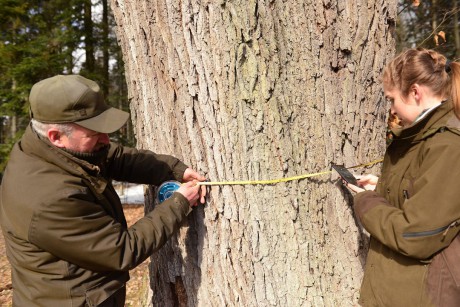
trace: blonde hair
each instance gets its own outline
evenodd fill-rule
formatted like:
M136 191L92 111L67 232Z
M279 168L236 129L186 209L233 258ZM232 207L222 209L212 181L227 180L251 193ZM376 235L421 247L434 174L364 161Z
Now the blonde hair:
M452 101L456 115L460 118L460 63L447 61L445 56L435 51L421 48L409 49L396 56L386 67L383 74L383 83L384 87L390 90L395 89L399 90L405 98L408 96L411 86L415 84L423 85L429 88L435 96L440 97L444 99L450 97Z

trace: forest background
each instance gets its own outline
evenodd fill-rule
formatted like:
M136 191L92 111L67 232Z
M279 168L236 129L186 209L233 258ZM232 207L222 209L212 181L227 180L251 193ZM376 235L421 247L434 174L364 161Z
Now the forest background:
M108 0L60 0L40 1L0 0L0 165L0 180L12 146L22 135L29 120L28 94L33 84L43 79L59 74L80 74L99 83L110 105L129 111L129 107L122 55L115 34L115 24ZM459 12L460 0L399 0L398 5L398 18L396 22L396 52L406 48L417 47L432 48L444 54L451 60L458 60L460 55ZM110 136L114 140L133 147L136 142L131 122L125 128Z

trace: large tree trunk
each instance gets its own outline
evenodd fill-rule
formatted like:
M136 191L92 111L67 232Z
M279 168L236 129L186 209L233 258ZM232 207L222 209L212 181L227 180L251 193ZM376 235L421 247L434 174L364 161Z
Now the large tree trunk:
M303 1L299 0L233 1L111 0L118 27L118 35L124 56L131 108L139 147L175 155L214 181L278 178L326 170L332 161L349 166L380 158L384 151L386 107L383 102L379 78L385 63L394 52L393 31L397 1L377 0L362 1L356 0ZM158 306L310 306L356 306L363 269L367 241L350 208L350 197L337 183L335 175L328 174L310 179L272 185L210 187L210 197L206 206L195 209L177 236L152 258L151 280L154 304Z

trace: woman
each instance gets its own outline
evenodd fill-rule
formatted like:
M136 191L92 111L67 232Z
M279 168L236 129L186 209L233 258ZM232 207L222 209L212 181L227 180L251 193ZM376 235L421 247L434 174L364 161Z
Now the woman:
M432 50L410 49L397 56L384 70L383 83L385 96L391 104L391 114L400 119L399 127L393 129L391 142L387 149L380 178L370 175L362 176L358 183L366 189L348 185L355 192L354 209L362 224L371 236L371 240L359 302L364 306L460 306L460 192L460 90L460 64L446 61L444 56Z

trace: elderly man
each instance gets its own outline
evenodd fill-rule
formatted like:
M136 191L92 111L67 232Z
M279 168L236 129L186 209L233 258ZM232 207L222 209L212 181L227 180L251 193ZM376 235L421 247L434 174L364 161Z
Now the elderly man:
M108 134L121 128L129 118L127 112L106 106L97 83L77 75L59 75L42 81L34 85L30 93L31 123L21 140L14 146L2 182L0 209L0 221L6 242L7 255L12 267L13 291L13 304L19 306L124 306L125 296L125 284L129 278L128 271L141 263L155 251L159 249L179 227L181 222L198 202L200 196L203 203L205 196L195 182L206 179L177 159L167 155L159 155L149 151L123 147L110 142ZM173 179L185 182L173 195L131 227L127 227L120 200L111 183L112 179L131 182L157 185L164 181Z

